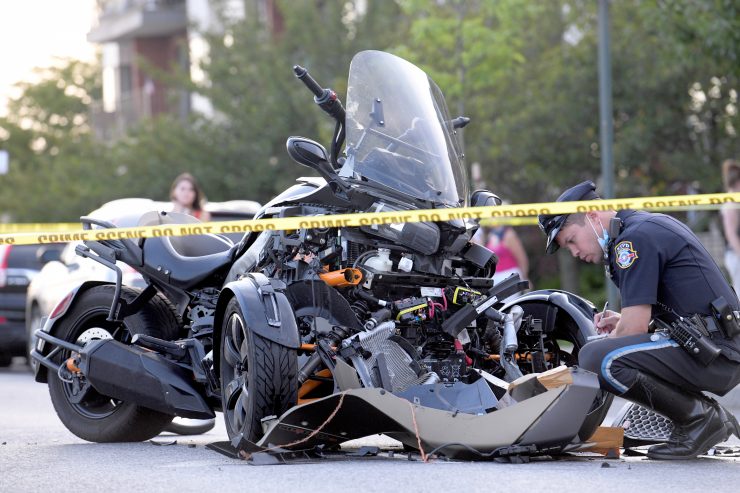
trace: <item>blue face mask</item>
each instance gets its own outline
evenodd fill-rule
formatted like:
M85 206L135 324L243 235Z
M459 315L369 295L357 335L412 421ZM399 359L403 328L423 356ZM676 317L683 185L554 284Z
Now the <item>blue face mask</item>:
M608 233L604 227L600 224L602 230L603 236L599 236L594 226L589 218L588 221L597 238L598 243L604 255L604 258L607 258L608 254L607 253L607 246L609 241L609 237Z

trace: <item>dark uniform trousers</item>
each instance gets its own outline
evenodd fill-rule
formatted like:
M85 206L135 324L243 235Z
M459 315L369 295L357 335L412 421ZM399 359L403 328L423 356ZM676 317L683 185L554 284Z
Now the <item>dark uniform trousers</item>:
M588 343L579 351L579 366L598 375L602 388L618 395L622 394L633 385L638 372L652 375L683 389L694 392L709 391L719 395L723 395L740 383L740 363L731 360L724 355L719 355L709 366L705 366L664 333L659 332L654 334L643 334L621 337L609 337Z

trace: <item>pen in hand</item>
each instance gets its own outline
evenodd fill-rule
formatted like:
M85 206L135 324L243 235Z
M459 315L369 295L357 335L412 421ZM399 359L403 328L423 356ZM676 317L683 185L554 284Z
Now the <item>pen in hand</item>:
M602 334L599 334L587 337L587 340L590 341L607 337L609 335L606 333ZM609 302L608 299L605 303L601 313L603 318L605 313L608 308Z

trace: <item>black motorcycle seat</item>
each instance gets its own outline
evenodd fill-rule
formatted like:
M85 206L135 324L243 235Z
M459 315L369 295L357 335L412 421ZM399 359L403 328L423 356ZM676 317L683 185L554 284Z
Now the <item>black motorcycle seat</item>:
M193 288L210 276L231 264L235 247L224 244L225 248L221 251L197 256L187 256L178 251L173 242L175 238L165 237L149 238L144 245L144 264L149 274L171 285L185 290ZM194 240L201 237L181 237L185 240L189 239Z
M237 246L225 236L210 234L185 236L173 236L149 238L145 241L143 247L145 268L148 274L166 283L185 290L195 287L212 274L231 264ZM200 222L196 219L179 217L186 215L161 214L141 218L140 225L161 224L175 224L185 222L192 224Z

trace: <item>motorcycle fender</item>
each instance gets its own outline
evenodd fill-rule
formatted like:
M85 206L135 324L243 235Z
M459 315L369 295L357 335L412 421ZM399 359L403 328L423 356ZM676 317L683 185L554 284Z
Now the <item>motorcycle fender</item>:
M385 434L400 441L409 448L418 449L421 443L426 451L440 449L446 457L463 460L481 459L481 454L491 456L508 448L534 452L562 450L572 444L582 443L579 437L589 408L600 392L597 375L583 370L571 368L572 383L556 387L493 412L478 414L452 412L416 404L382 389L374 388L354 388L292 407L270 425L263 438L256 445L267 448L271 444L288 444L301 440L302 448L322 444L337 445L345 441L376 434Z
M519 305L526 310L526 305L553 305L564 311L575 323L578 330L574 336L577 337L581 345L585 345L588 341L588 337L597 334L593 322L595 311L594 305L588 301L572 293L559 290L539 290L527 293L519 297L509 301L502 307L501 311L507 311L515 305Z
M219 362L220 343L223 321L228 303L231 299L236 299L245 318L245 322L250 330L262 337L291 349L298 349L300 345L300 337L293 310L284 292L285 284L280 281L272 280L261 274L252 273L237 281L228 283L223 287L218 300L214 322L214 361Z
M102 281L85 281L74 288L61 300L60 300L52 311L53 317L45 318L41 330L53 336L58 337L57 333L59 326L59 322L64 316L75 304L80 295L93 287L108 284L114 285L114 283ZM35 381L41 383L48 383L48 370L44 365L34 364ZM36 343L36 351L45 356L51 349L45 341L38 339Z

